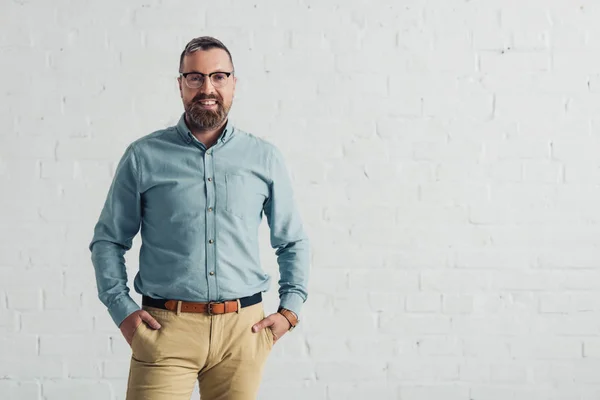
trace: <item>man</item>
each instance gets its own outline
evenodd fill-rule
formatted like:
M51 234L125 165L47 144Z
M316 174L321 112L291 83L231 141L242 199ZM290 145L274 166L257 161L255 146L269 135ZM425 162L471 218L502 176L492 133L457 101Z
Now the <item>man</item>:
M264 364L273 345L297 324L301 306L306 301L309 258L309 246L295 202L284 160L277 148L266 141L236 128L228 119L237 81L230 52L219 40L201 36L189 42L180 57L179 88L185 111L177 125L142 137L129 145L118 165L90 245L100 298L132 349L127 399L189 400L197 378L203 400L243 400L256 398ZM270 243L276 251L280 274L279 287L280 306L278 312L265 317L260 293L269 289L270 277L261 270L257 232L264 212L270 228ZM129 295L124 257L140 227L142 240L138 272L134 280L134 289L142 295L142 310Z

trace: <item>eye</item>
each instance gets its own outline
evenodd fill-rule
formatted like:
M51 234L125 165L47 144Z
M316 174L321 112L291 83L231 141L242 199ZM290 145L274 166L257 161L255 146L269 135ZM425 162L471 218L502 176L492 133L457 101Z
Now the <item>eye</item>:
M202 79L201 75L197 74L188 74L187 77L188 81L193 82L197 82L202 80Z
M226 79L228 79L227 78L226 74L220 73L216 74L215 74L213 78L217 81L222 81Z

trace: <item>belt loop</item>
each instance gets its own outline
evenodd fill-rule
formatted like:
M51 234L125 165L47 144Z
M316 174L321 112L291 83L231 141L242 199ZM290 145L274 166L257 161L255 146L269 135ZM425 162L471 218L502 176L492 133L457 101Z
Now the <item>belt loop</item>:
M177 304L176 315L179 316L181 312L182 301L178 300L180 301L177 301Z
M239 298L235 301L237 301L237 307L238 305L236 313L239 314L241 309L241 302Z

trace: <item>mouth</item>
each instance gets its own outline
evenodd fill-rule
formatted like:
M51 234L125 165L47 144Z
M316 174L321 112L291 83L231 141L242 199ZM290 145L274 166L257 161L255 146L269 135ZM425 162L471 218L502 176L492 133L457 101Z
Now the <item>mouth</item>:
M215 109L218 107L218 103L216 100L212 99L209 99L205 100L201 100L197 101L197 104L203 109L209 109L207 110Z

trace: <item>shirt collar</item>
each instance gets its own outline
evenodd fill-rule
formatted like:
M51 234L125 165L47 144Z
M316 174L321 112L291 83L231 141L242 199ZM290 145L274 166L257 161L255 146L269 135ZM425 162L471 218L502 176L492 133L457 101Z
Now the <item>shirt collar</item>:
M185 121L185 113L183 113L180 118L176 126L176 128L182 139L188 144L192 142L195 138L188 127ZM218 140L224 143L231 139L234 135L235 130L233 124L229 118L228 119L225 128L220 136Z

